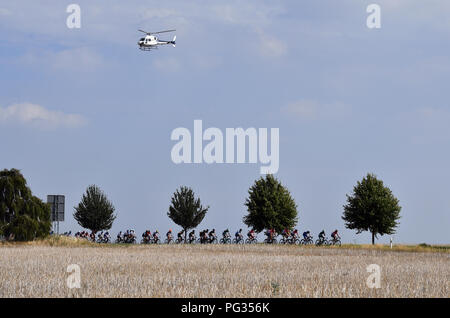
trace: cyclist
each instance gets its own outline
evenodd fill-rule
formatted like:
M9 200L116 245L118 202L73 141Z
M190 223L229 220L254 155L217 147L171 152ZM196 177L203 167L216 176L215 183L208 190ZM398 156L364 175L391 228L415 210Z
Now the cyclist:
M291 232L291 240L295 242L295 241L298 237L298 231L299 230L295 229Z
M195 237L195 230L192 230L189 234L189 243L190 243L194 242L196 238Z
M268 229L265 233L268 242L272 242L273 240L274 235L275 231L272 229Z
M134 241L136 237L134 229L131 229L129 232L128 236L128 240L130 243Z
M325 235L325 231L323 229L319 234L319 238L322 242L325 238L327 236Z
M338 233L338 232L337 228L334 232L332 232L331 236L335 242L336 241L339 239L340 239L340 237Z
M207 241L207 234L209 233L209 229L207 229L205 230L200 233L201 243L206 243Z
M158 243L159 239L159 233L157 229L153 234L153 239L154 243Z
M235 233L235 238L237 242L240 242L243 238L242 231L242 227L240 230Z
M286 240L290 235L290 230L287 228L285 228L282 233L282 235Z
M151 239L152 235L150 230L146 230L143 235L144 238L146 242L149 242ZM131 234L130 237L131 239Z
M253 230L255 229L251 229L248 233L247 235L249 240L252 241L255 239L256 235L255 231Z
M303 231L303 236L305 241L309 241L311 238L310 231L308 230L304 232Z
M215 229L212 229L209 233L209 243L212 243L216 238Z
M183 240L182 235L184 234L184 230L180 230L182 231L178 232L177 237L178 237L177 241L178 239L178 242L182 242Z
M222 237L223 235L223 240L226 241L229 237L230 239L230 233L228 227L224 232L223 230Z
M172 231L171 229L166 233L167 241L170 242L172 241Z
M269 231L270 235L270 240L273 241L276 235L276 233L275 229L271 228Z

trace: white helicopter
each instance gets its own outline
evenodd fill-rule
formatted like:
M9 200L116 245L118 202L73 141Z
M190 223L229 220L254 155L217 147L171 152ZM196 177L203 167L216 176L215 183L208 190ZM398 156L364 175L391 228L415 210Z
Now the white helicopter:
M177 31L175 30L169 30L154 32L148 32L141 30L137 30L146 34L146 36L138 41L139 49L140 49L144 51L149 51L153 49L157 49L159 45L163 45L172 44L174 48L175 46L176 42L176 35L174 36L172 41L160 41L156 35L154 34L157 34Z

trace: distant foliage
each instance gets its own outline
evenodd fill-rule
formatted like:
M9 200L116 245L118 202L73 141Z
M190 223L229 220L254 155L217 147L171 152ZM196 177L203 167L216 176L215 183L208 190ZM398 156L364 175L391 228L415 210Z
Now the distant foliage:
M201 222L205 216L210 206L204 207L201 203L200 198L195 198L195 195L192 189L184 186L183 186L174 193L171 200L171 204L169 210L167 214L172 221L183 228L185 237L186 238L187 231L198 226Z
M374 174L367 174L362 181L358 181L356 186L354 187L352 196L347 195L347 205L344 205L344 211L342 219L346 222L347 229L356 229L358 234L364 231L368 231L372 233L372 244L374 244L378 235L394 234L400 217L400 211L399 200L394 196L389 188L384 186L383 181L377 179Z
M101 189L95 185L90 185L87 189L85 194L83 194L81 201L75 209L75 211L73 215L78 224L84 228L88 229L95 233L102 230L109 230L111 227L116 217L114 214L115 209L112 203L108 199Z
M249 196L246 200L245 204L249 213L243 219L243 223L259 232L264 230L273 228L279 233L285 228L293 229L297 222L297 206L289 191L272 175L266 175L265 178L261 177L260 179L255 181L254 185L248 190Z
M7 170L0 171L0 233L6 237L10 237L20 241L28 241L37 238L48 236L51 228L50 212L51 213L49 205L43 202L38 198L32 195L31 191L27 184L26 180L19 170L15 169Z

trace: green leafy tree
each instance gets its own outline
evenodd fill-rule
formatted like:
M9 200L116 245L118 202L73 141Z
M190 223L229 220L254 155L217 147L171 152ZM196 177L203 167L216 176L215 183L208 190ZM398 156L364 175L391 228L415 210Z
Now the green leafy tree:
M210 206L203 207L201 203L200 198L195 198L195 195L192 189L184 186L183 186L174 193L171 200L171 204L169 210L167 214L172 221L183 228L184 232L185 241L186 241L187 231L198 226L201 222L205 216Z
M375 244L375 239L377 235L394 234L400 217L400 211L399 200L394 196L389 188L384 186L383 182L376 178L375 174L369 174L361 180L357 182L352 195L347 195L347 203L344 207L344 211L342 219L346 222L346 228L351 229L356 229L358 234L364 231L370 231L372 235L372 244Z
M248 190L249 196L244 204L247 206L248 214L243 219L244 223L258 232L272 228L279 232L286 228L292 229L297 224L297 206L289 191L272 175L269 174L255 181L254 185Z
M27 184L26 180L18 169L5 170L0 171L0 234L7 236L5 237L13 236L15 240L26 241L38 238L46 237L49 233L51 228L50 209L49 205L43 202L38 198L32 195L31 191Z
M80 202L77 207L74 207L75 211L73 215L78 224L85 228L90 230L95 233L102 230L108 230L111 228L116 216L114 213L115 209L112 203L108 199L101 189L95 185L90 185L87 189Z

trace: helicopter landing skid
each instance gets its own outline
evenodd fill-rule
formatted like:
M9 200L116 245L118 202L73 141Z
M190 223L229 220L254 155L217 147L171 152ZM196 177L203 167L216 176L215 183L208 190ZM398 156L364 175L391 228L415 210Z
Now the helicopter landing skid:
M140 50L145 51L149 51L158 49L158 47L156 46L154 47L139 47Z

